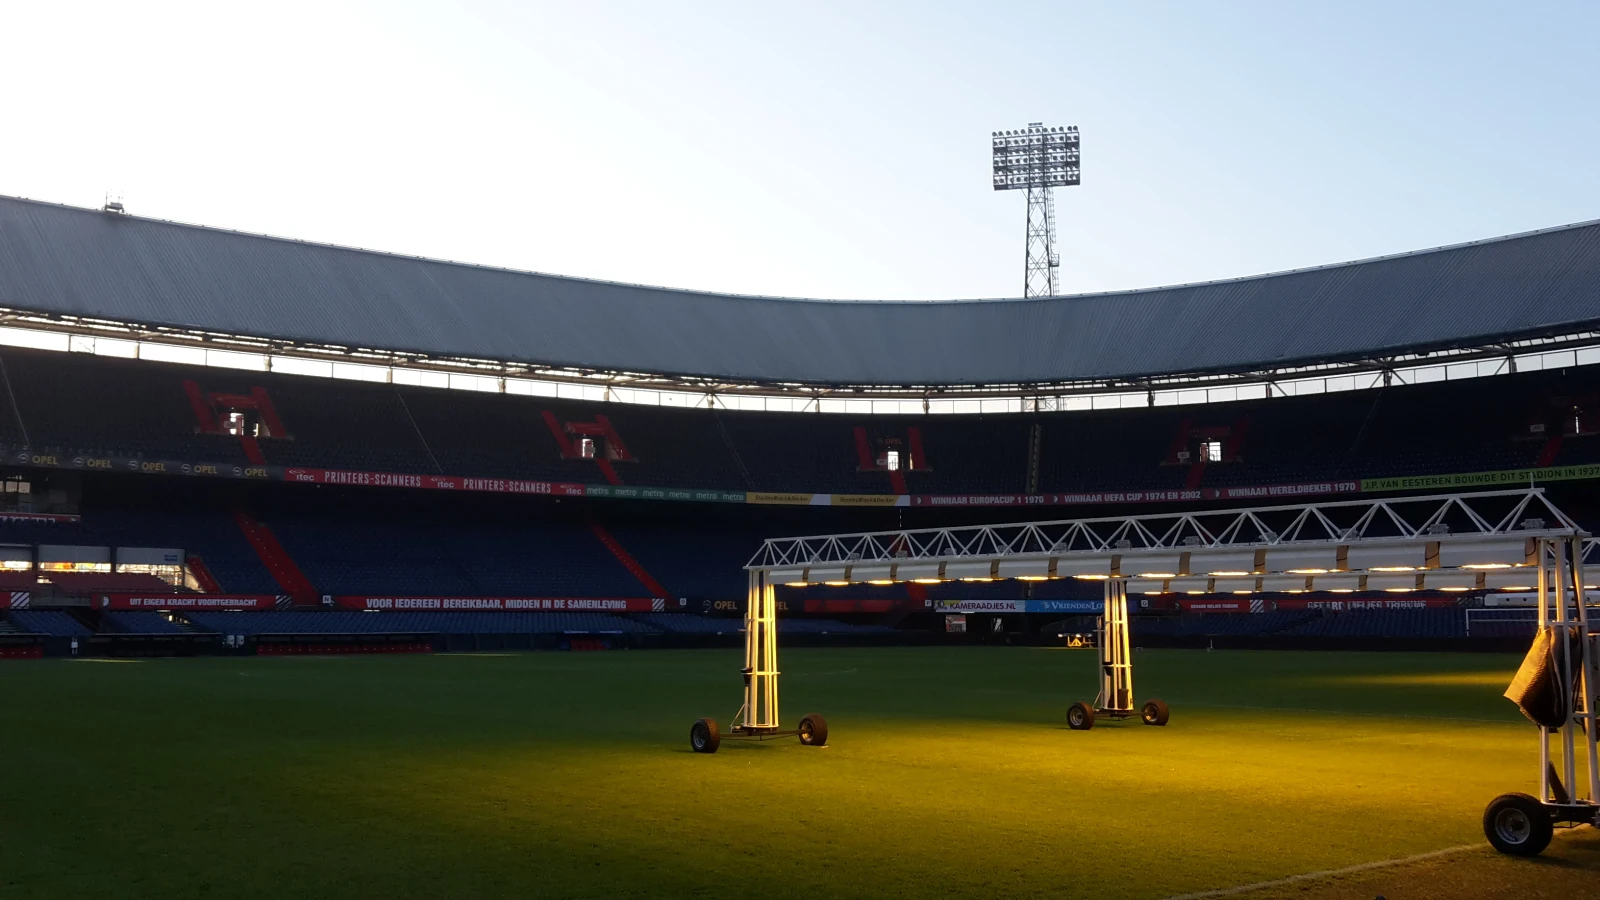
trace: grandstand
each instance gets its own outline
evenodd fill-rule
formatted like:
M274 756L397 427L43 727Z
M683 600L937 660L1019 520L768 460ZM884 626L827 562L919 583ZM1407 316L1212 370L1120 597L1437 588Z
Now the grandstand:
M1453 247L1234 281L1081 297L921 303L831 303L671 291L408 258L0 197L0 461L0 598L6 634L39 637L49 653L125 650L157 637L194 637L213 652L251 651L261 637L422 635L444 648L460 636L592 636L629 647L739 640L747 560L771 534L861 531L1295 498L1358 497L1430 489L1543 484L1581 521L1597 514L1585 485L1600 476L1600 224L1589 223ZM1063 613L1084 613L1099 589L1066 579L1044 583L806 586L780 594L784 630L818 638L1049 641ZM1153 643L1522 640L1515 623L1467 634L1464 609L1482 604L1480 591L1416 591L1411 606L1369 609L1347 601L1395 599L1378 592L1309 600L1286 594L1145 597L1132 633Z

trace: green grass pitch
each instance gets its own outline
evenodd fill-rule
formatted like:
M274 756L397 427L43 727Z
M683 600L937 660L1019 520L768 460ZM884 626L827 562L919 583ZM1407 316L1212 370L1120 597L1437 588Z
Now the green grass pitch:
M687 727L702 714L727 724L739 702L738 650L458 656L3 662L6 767L0 770L0 897L349 898L747 896L1170 897L1482 842L1479 816L1496 793L1533 789L1534 730L1500 694L1518 660L1501 655L1144 651L1135 654L1136 693L1171 702L1169 727L1102 721L1089 733L1066 730L1063 711L1073 699L1093 699L1093 651L974 647L783 650L784 722L814 710L829 717L830 746L726 741L715 756L689 753ZM1252 893L1256 896L1515 896L1532 884L1567 898L1600 893L1600 837L1587 828L1561 835L1543 860L1508 860L1482 847L1427 861Z

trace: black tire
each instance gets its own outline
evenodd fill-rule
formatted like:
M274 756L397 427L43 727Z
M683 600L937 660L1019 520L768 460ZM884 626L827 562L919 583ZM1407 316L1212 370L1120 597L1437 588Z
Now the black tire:
M1070 706L1066 716L1069 727L1074 730L1088 730L1094 726L1094 710L1088 705L1082 702L1076 702Z
M1144 724L1155 726L1165 726L1169 720L1169 710L1167 705L1159 699L1150 699L1144 703L1141 713L1141 718Z
M1530 857L1540 854L1550 843L1553 833L1553 824L1550 814L1536 798L1522 793L1508 793L1500 796L1490 803L1484 814L1483 827L1487 839L1496 850L1505 854Z
M801 744L808 746L825 746L828 738L828 726L824 717L819 714L812 713L805 716L800 720L798 728L798 736Z
M720 745L720 731L717 723L714 719L702 718L696 721L691 728L690 735L691 750L698 753L715 753Z

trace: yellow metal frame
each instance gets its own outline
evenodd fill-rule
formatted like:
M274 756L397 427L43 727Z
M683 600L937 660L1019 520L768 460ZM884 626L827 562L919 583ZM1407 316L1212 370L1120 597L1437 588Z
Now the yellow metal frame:
M1105 582L1104 603L1099 632L1101 667L1101 682L1100 691L1094 704L1096 711L1119 715L1133 713L1133 689L1126 581L1120 578L1114 578Z
M1582 537L1544 538L1538 544L1538 627L1555 629L1556 670L1564 697L1578 696L1578 702L1559 729L1540 728L1540 800L1547 804L1600 803L1600 762L1597 758L1596 690L1600 688L1600 636L1590 631L1582 559ZM1578 741L1581 731L1587 758L1587 797L1583 797L1576 784ZM1565 801L1558 797L1553 778L1551 737L1555 737L1561 768L1558 777L1570 793ZM1579 659L1571 658L1571 635L1579 635Z
M766 572L750 571L745 624L744 704L734 718L733 731L745 733L779 730L776 608L775 586L768 582Z

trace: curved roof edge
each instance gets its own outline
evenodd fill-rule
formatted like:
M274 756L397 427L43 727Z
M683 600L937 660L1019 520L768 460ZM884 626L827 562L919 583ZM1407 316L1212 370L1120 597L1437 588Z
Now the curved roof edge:
M749 383L848 386L1035 385L1258 370L1574 333L1600 325L1600 220L1385 256L1215 281L1044 298L913 301L820 300L713 293L584 279L267 236L0 196L0 305L17 310L290 341L558 368L642 373Z

